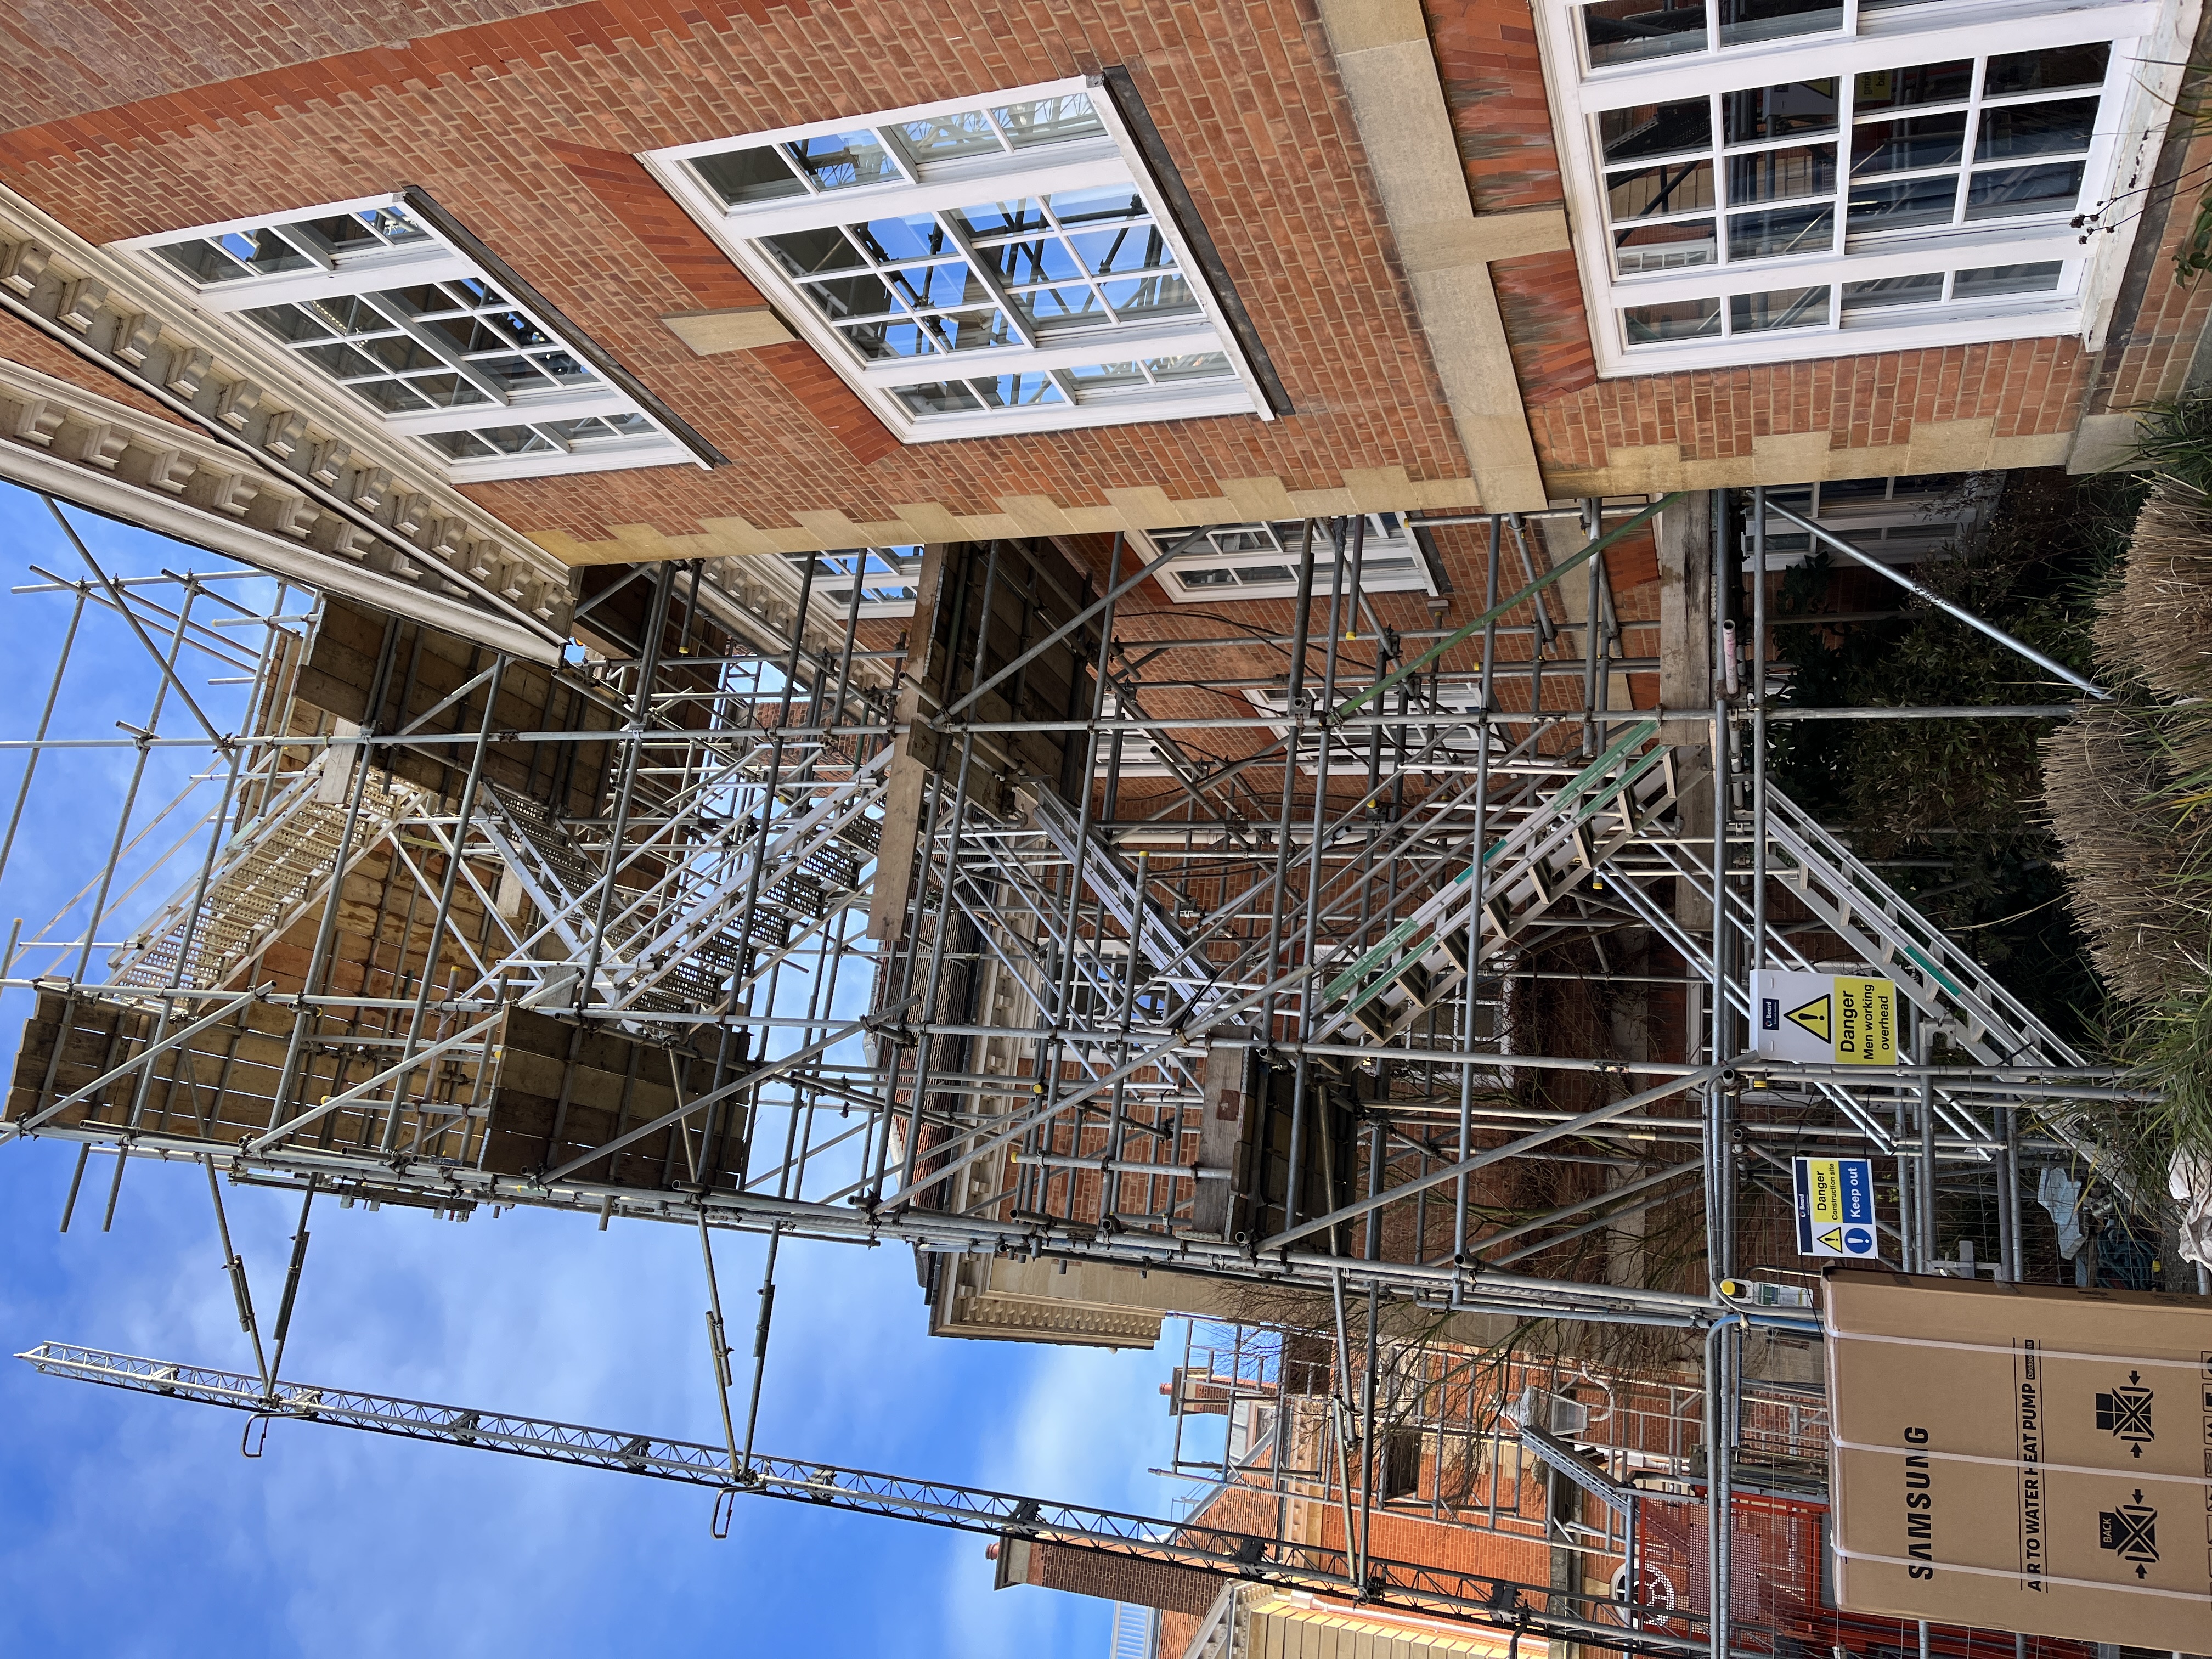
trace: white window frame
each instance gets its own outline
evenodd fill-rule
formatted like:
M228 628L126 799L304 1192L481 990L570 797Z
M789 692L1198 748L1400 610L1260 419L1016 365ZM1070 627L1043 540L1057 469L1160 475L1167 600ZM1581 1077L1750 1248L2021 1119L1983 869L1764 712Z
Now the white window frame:
M2073 334L2096 339L2133 237L2133 214L2118 233L2086 238L2072 220L2104 205L2115 185L2155 155L2181 52L2166 48L2194 23L2195 0L1931 0L1875 8L1845 0L1840 28L1607 65L1589 64L1578 0L1539 0L1540 38L1598 374L1610 378ZM1852 78L1858 73L1963 58L1976 60L1972 110L1979 109L1980 61L1989 56L2102 41L2112 44L2081 197L2063 211L1867 238L1850 252L1840 223L1831 252L1727 262L1728 205L1715 179L1716 263L1626 276L1616 275L1597 124L1605 111L1713 97L1715 155L1726 151L1717 97L1731 90L1835 76L1839 82L1836 137L1838 216L1850 185ZM1630 343L1622 312L1631 307L1717 299L1725 318L1735 296L1826 286L1826 319L1817 325L1673 341ZM2056 289L1981 301L1869 308L1844 320L1840 306L1844 283L2051 261L2062 265ZM1975 118L1970 113L1961 173L1971 171ZM2063 92L2022 96L2021 102L2069 96Z
M1150 728L1115 732L1102 732L1093 778L1103 781L1111 772L1121 778L1166 778L1176 775L1158 745L1157 731ZM1118 696L1109 689L1104 695L1103 716L1109 720L1119 720L1122 712ZM1114 742L1117 737L1121 744L1118 769L1114 763Z
M450 241L401 195L391 194L270 213L125 240L114 245L162 283L269 354L297 361L297 384L402 440L456 483L593 472L645 466L706 464L596 368L572 340ZM481 401L452 407L397 413L382 410L301 354L317 340L287 343L242 313L264 307L367 295L432 282L485 283L505 302L480 309L519 314L550 343L508 355L558 352L573 359L583 377L573 385L509 394L485 374L468 371L449 342L387 310L391 336L408 337L447 364L476 388ZM331 255L304 238L285 237L308 260L306 268L198 283L156 251L162 247L381 211L400 213L422 234L418 240ZM452 457L429 441L434 435L517 427L536 428L547 452L480 458ZM571 444L544 426L596 417L623 417L648 428L634 436L600 437Z
M809 562L817 565L809 611L815 618L842 618L852 614L854 572L861 573L861 600L856 617L862 621L911 617L915 612L923 550L921 544L842 549L785 555L795 579L803 581Z
M1830 481L1767 489L1768 500L1815 519L1881 563L1908 565L1927 562L1948 538L1954 548L1986 520L1995 507L2002 475L1972 472ZM1767 569L1777 572L1806 562L1817 551L1808 533L1770 512L1767 523ZM1741 532L1742 568L1753 569L1748 524ZM1867 496L1858 487L1877 481L1886 486L1881 497ZM1930 487L1930 477L1950 481L1948 488ZM1802 543L1802 546L1784 546L1782 538Z
M1398 693L1391 692L1361 711L1363 715L1389 715L1393 718L1382 748L1380 775L1393 776L1400 768L1395 739L1401 732L1409 751L1417 755L1434 739L1436 747L1417 766L1421 774L1472 774L1477 769L1483 738L1487 735L1493 760L1502 759L1507 746L1492 728L1478 723L1482 709L1479 674L1452 674L1416 684L1402 728L1397 724ZM1373 753L1370 727L1328 727L1330 769L1340 775L1364 771ZM1243 693L1256 714L1272 722L1267 728L1279 743L1291 739L1287 689L1246 688ZM1322 733L1310 727L1297 739L1301 772L1316 774ZM1561 663L1561 672L1575 672L1576 664ZM1424 706L1431 699L1441 709Z
M1099 77L1080 77L645 152L639 159L805 339L903 441L913 443L1237 414L1273 420L1273 410L1192 248L1152 179L1139 148ZM1197 304L1189 315L1035 335L1012 304L999 307L1020 338L1008 345L880 361L866 360L757 240L777 234L861 223L869 218L945 211L985 203L1094 187L1127 188L1142 198ZM917 164L894 142L878 141L902 175L893 183L823 189L803 179L807 194L729 206L687 164L713 155L896 126L911 121L1074 94L1087 98L1104 128L1103 136L1002 149L1002 153ZM1152 383L1082 401L1063 379L1060 403L957 413L915 414L897 397L895 388L1213 352L1226 356L1230 376L1175 386ZM968 265L988 287L998 279L971 257Z
M1148 561L1200 532L1209 536L1208 544L1180 554L1157 579L1172 600L1181 604L1209 605L1249 600L1284 600L1296 597L1300 549L1283 531L1293 520L1217 524L1141 532L1150 550L1139 550ZM1365 594L1412 592L1433 597L1437 591L1427 560L1402 514L1370 514L1361 556L1361 592ZM1287 564L1292 574L1287 580L1244 581L1186 587L1181 579L1184 574ZM1334 544L1324 526L1316 524L1314 598L1327 602L1336 559ZM1278 550L1219 551L1211 538L1264 535ZM1346 594L1349 598L1352 547L1347 530L1345 554ZM1377 562L1410 560L1410 569L1376 570Z

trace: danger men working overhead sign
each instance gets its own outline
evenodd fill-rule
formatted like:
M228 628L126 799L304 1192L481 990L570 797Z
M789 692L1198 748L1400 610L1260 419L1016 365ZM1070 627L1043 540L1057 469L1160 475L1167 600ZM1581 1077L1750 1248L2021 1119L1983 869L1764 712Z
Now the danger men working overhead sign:
M1763 1058L1855 1065L1894 1065L1898 1058L1898 1001L1895 984L1886 978L1765 969L1751 975L1754 1049Z

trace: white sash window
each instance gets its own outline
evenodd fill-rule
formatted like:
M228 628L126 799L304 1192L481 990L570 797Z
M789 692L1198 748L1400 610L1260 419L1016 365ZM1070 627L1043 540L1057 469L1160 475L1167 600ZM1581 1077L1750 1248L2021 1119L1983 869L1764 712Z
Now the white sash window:
M2033 0L1553 0L1541 8L1559 134L1601 373L1621 374L2089 331L2135 216L2124 195L2154 157L2171 107L2160 94L2173 67L2156 56L2180 26L2179 7L2134 0L2092 5Z
M427 448L457 483L697 462L699 459L608 373L604 359L492 276L401 197L380 197L136 239L121 244L198 303L283 353L301 378L338 386L391 433Z
M1269 412L1218 305L1103 88L1071 82L656 151L641 159L785 316L903 440L919 441L1190 416Z

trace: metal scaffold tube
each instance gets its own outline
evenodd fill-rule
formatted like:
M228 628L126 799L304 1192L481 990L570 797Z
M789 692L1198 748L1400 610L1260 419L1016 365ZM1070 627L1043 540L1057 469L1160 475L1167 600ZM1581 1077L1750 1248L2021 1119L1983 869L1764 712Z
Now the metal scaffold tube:
M43 1374L248 1413L248 1435L281 1420L343 1428L698 1486L724 1495L760 1496L1124 1559L1162 1563L1242 1580L1661 1659L1709 1652L1702 1615L1675 1613L1663 1628L1626 1626L1610 1601L1496 1577L1212 1527L758 1452L733 1468L726 1447L294 1382L273 1391L251 1375L47 1342L16 1356Z
M510 1451L1156 1560L1638 1654L1731 1653L1732 1449L1743 1430L1745 1322L1809 1323L1740 1308L1723 1285L1776 1262L1793 1153L1901 1159L1910 1214L1881 1237L1925 1267L1954 1194L1996 1196L2004 1276L2022 1276L2022 1162L2081 1152L2090 1108L2140 1099L2134 1080L2069 1045L1784 786L1768 745L1788 719L1947 716L1953 709L1825 710L1784 702L1770 514L1834 546L1849 538L1755 491L1584 502L1575 513L1289 520L1268 526L1267 610L1237 634L1192 532L930 544L898 597L842 554L602 568L582 575L573 653L532 662L417 620L232 568L39 580L11 602L49 608L58 657L41 706L0 738L0 763L21 765L0 875L15 883L68 757L115 766L112 824L78 813L64 879L11 936L0 977L27 1013L0 1133L113 1151L115 1174L178 1164L252 1187L313 1200L410 1206L454 1218L511 1206L697 1231L722 1443L695 1445L279 1382L295 1262L266 1379L49 1346L25 1357L45 1371L240 1409ZM980 1285L1028 1308L1271 1310L1335 1353L1315 1488L1342 1535L1325 1549L778 1459L754 1450L781 1249L805 1241L912 1248L936 1330L990 1336ZM1711 1616L1638 1606L1632 1521L1551 1543L1632 1568L1620 1601L1388 1559L1393 1395L1404 1330L1511 1345L1538 1327L1565 1352L1642 1340L1700 1384ZM1881 1065L1793 1060L1761 1049L1753 976L1843 971L1886 978L1920 1041ZM714 1256L716 1229L769 1240L744 1419ZM1450 533L1461 590L1437 592L1421 629L1377 549ZM80 692L94 652L145 713L118 737Z

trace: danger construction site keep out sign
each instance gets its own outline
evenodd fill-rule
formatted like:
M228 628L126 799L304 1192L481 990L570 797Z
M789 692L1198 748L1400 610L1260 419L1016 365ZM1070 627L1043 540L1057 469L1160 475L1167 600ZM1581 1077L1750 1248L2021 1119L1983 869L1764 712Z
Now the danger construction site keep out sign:
M1800 1255L1833 1259L1874 1258L1878 1253L1874 1182L1870 1159L1797 1158L1793 1160L1798 1249Z
M1754 1051L1763 1058L1855 1065L1894 1065L1898 1059L1898 1006L1895 984L1886 978L1768 969L1752 975Z

